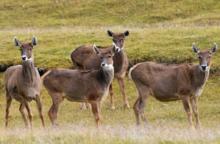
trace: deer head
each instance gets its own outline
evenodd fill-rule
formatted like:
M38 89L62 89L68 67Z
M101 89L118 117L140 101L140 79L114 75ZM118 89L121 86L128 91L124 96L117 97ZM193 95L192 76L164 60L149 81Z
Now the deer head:
M116 52L121 52L119 51L123 50L124 43L125 37L127 37L129 35L129 31L125 31L124 33L113 33L112 31L108 30L107 32L109 36L113 38L112 41L113 39L113 44L115 47L116 48Z
M16 47L20 48L22 61L25 61L32 60L33 55L32 53L33 47L37 45L37 38L35 37L33 37L31 42L29 43L21 43L15 36L14 41L14 43Z
M114 45L109 51L105 52L103 52L97 48L95 44L93 45L93 49L96 54L100 59L101 63L101 68L105 70L110 70L114 69L113 64L113 57L115 53L116 49Z
M216 43L214 43L213 47L209 50L201 52L199 49L199 48L196 47L195 43L193 43L192 47L193 51L197 54L199 61L199 63L201 71L206 72L204 71L209 71L209 67L210 69L212 55L216 52L217 48L218 47Z

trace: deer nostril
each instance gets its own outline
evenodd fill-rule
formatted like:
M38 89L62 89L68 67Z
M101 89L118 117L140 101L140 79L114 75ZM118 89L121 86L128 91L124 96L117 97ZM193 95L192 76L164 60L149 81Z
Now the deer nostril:
M22 56L22 60L26 60L26 57L24 56Z
M117 47L116 52L120 52L120 49L118 48Z
M206 66L201 66L202 68L202 70L206 70Z
M101 66L104 67L105 65L105 63L102 63Z

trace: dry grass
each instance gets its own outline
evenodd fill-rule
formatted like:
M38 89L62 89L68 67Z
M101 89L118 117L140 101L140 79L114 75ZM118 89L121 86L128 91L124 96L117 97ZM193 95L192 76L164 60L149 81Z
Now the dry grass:
M148 100L145 110L149 121L148 125L143 124L139 127L135 127L135 118L132 109L124 110L122 106L122 98L119 92L118 86L114 81L114 89L116 93L116 110L110 110L109 97L102 103L102 125L98 130L95 126L94 119L90 110L79 111L79 103L68 102L66 99L61 105L58 115L58 120L59 126L55 128L51 127L51 124L47 115L48 110L51 105L51 100L44 88L42 93L43 109L46 122L46 129L41 128L41 124L38 115L35 102L30 103L33 115L33 129L31 130L24 129L24 123L18 109L19 105L17 101L13 101L10 113L9 129L3 128L4 119L5 100L3 90L2 76L1 74L0 89L1 87L0 100L0 105L2 109L0 112L0 122L2 126L0 126L0 143L46 143L50 144L55 143L81 143L79 144L96 143L118 144L125 143L171 143L219 143L220 139L220 129L218 125L220 117L219 111L220 107L220 101L219 97L220 89L218 89L220 82L218 77L212 77L205 88L204 92L199 101L199 105L200 117L202 125L202 129L199 131L188 129L188 124L184 110L180 101L165 103L159 102L152 98ZM130 81L126 81L126 88L131 106L133 105L136 98L136 91L132 82Z
M220 132L219 127L211 128L204 128L200 130L196 130L185 128L175 128L168 126L164 125L156 126L157 125L151 126L140 127L132 126L122 126L118 125L110 126L103 126L98 129L84 124L79 124L75 125L71 124L72 125L66 125L55 128L49 128L43 129L35 128L31 130L19 128L16 128L12 130L6 130L2 129L0 133L1 137L0 139L1 143L7 143L11 141L19 143L46 143L50 144L57 143L70 143L70 142L83 144L94 143L139 143L184 143L217 143L220 138Z

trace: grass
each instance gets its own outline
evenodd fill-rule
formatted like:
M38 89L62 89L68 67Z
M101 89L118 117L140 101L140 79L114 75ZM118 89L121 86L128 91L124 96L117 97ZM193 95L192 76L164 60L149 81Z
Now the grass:
M22 0L18 1L10 0L2 0L0 3L0 27L8 28L15 27L40 27L63 26L107 26L120 25L139 26L143 26L147 24L153 24L163 22L177 22L185 20L189 23L203 24L207 24L209 21L214 19L217 22L219 22L220 2L217 0L183 0L166 0L168 1L160 0L129 0L131 1L123 0L119 1L115 0L105 0L101 1L95 0L74 0L76 1L68 0L35 0L34 2L30 0Z
M102 125L100 129L96 129L95 126L94 119L90 110L79 111L79 103L69 102L66 100L61 104L58 116L59 127L55 128L52 128L48 118L47 113L51 104L51 100L44 88L41 95L44 107L43 109L46 122L46 129L42 129L36 106L34 102L31 103L32 112L34 116L33 121L33 131L24 129L23 130L24 124L18 109L20 104L13 100L10 114L9 129L3 129L4 119L5 97L2 90L0 94L0 106L2 107L2 111L0 111L0 122L2 126L0 126L0 143L59 143L67 143L71 142L78 143L126 143L144 143L148 142L153 143L218 143L220 138L220 134L218 125L220 116L219 111L220 107L219 105L220 101L218 97L220 83L220 79L217 77L211 77L203 93L199 100L199 108L202 127L201 131L197 131L188 129L188 123L181 101L165 103L159 102L152 98L149 99L145 110L149 121L149 125L138 127L135 126L135 118L132 109L124 110L122 106L122 100L117 83L114 81L114 89L116 93L116 110L113 111L108 108L110 108L109 97L102 104ZM132 82L126 80L127 92L129 95L129 101L132 106L136 98L136 91ZM3 89L3 85L1 80L1 89Z
M130 29L130 36L126 40L126 51L130 60L135 62L146 61L152 61L171 63L197 62L197 56L192 52L191 45L195 41L202 50L210 49L213 42L220 43L220 42L217 36L220 31L219 26L211 27L171 27L166 29L162 27L152 28L137 28L131 27L127 28L117 27L109 27L114 31L123 31L126 29ZM58 29L53 28L49 29L44 28L34 29L24 29L6 30L2 31L3 35L0 56L0 64L20 64L20 55L18 50L13 46L12 38L16 35L22 41L30 41L32 35L37 35L39 43L34 51L35 55L35 61L37 66L50 68L55 67L63 67L68 68L73 66L70 59L70 53L77 47L83 44L91 44L95 43L98 45L108 45L112 43L110 37L107 37L106 31L108 27L95 28L97 27L87 28L82 27L72 28L65 27ZM213 57L213 66L212 70L219 70L220 62L218 51Z
M219 36L220 30L220 2L216 0L134 0L127 1L125 0L104 0L100 1L96 0L26 0L0 0L0 64L13 65L21 63L19 50L14 47L12 40L15 35L22 41L30 41L33 35L37 36L39 41L38 46L34 48L35 61L36 67L52 68L57 67L68 68L73 67L70 58L70 53L77 47L84 44L108 45L112 43L111 38L107 36L106 31L109 29L116 32L130 31L130 35L125 42L125 49L131 63L143 61L155 61L165 63L197 63L197 56L192 52L191 45L194 41L203 50L211 48L213 42L220 44ZM46 122L46 128L42 130L40 121L37 113L36 104L32 101L31 106L34 115L33 122L33 130L24 129L24 124L18 109L19 105L17 102L13 101L11 109L11 116L8 130L3 127L4 121L5 97L3 85L3 74L0 74L0 106L2 110L0 112L0 143L83 143L105 143L109 144L134 143L158 143L162 144L185 143L220 143L219 121L220 117L219 93L220 79L216 74L211 76L199 101L199 107L202 129L198 131L188 129L188 125L181 101L166 103L157 102L154 98L150 98L145 109L149 122L147 126L136 127L134 114L132 109L126 110L122 109L122 97L119 92L118 84L114 81L114 88L116 95L116 110L113 111L109 109L110 105L108 97L102 104L102 125L100 129L95 129L94 118L89 110L80 111L78 103L64 101L61 105L58 118L60 125L58 128L51 128L47 113L51 104L51 100L44 88L41 95L43 103L43 109ZM131 107L134 103L137 95L134 85L131 81L126 80L126 89ZM219 73L220 67L220 53L217 51L212 60L212 72Z

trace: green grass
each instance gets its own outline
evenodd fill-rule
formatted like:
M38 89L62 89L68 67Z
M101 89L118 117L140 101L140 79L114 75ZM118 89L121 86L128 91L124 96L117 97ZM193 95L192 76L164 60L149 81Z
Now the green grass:
M0 0L0 64L13 65L21 63L19 50L15 48L12 40L15 35L22 41L30 41L33 35L37 36L39 41L38 46L34 48L35 61L36 67L52 68L57 67L68 68L73 67L70 58L70 53L77 47L84 44L108 45L112 43L111 38L107 36L106 31L109 29L116 32L130 31L130 35L125 42L125 49L131 63L143 61L155 61L165 63L197 63L197 56L192 52L191 45L194 41L203 50L211 48L213 41L220 45L219 32L220 34L220 2L216 0L117 0L37 0L21 0L17 1L13 0ZM220 143L220 129L219 125L220 113L220 101L219 97L220 89L220 80L218 75L212 75L207 84L203 94L199 100L199 108L202 127L201 131L189 130L187 121L181 101L165 103L159 102L152 98L150 98L145 109L149 122L147 126L136 127L134 114L132 109L124 110L122 106L122 97L119 92L118 84L114 81L114 87L116 98L116 110L113 111L109 109L110 105L108 96L102 105L102 125L100 129L96 129L93 116L90 110L79 111L79 103L64 101L61 105L58 118L60 125L58 128L51 128L47 113L51 104L51 100L44 88L41 95L43 103L43 109L46 122L46 128L42 130L35 103L31 103L32 112L34 116L33 121L33 131L24 129L24 124L18 109L19 105L17 102L13 101L11 109L11 116L9 124L9 129L4 129L4 120L5 98L3 82L3 74L0 74L0 143L50 143L80 143L84 144L91 143L105 143L109 144L136 143L157 143L161 144L186 143ZM133 106L137 95L134 85L131 81L126 80L126 89L129 99L130 105ZM213 64L211 70L219 73L220 67L220 52L217 51L212 60Z
M206 50L212 47L213 42L220 43L218 36L220 32L220 27L217 26L213 27L185 27L155 28L137 28L131 27L127 28L117 27L109 27L114 31L123 31L126 29L130 29L130 34L125 43L125 49L131 62L152 61L171 63L197 62L197 56L192 52L191 45L195 41L202 50ZM40 29L32 29L6 30L2 31L3 35L0 56L0 64L17 64L21 63L19 50L14 47L12 39L15 35L22 41L30 41L33 34L36 35L39 41L38 46L34 50L36 66L49 68L54 67L63 67L67 68L72 67L72 63L70 59L70 53L77 47L84 44L108 45L112 43L111 38L107 36L106 32L107 28L106 27L98 28L94 27L90 28L79 27L75 28L65 28L58 29L55 28L49 29L44 28ZM213 66L212 70L219 70L220 63L219 52L217 52L213 57Z

